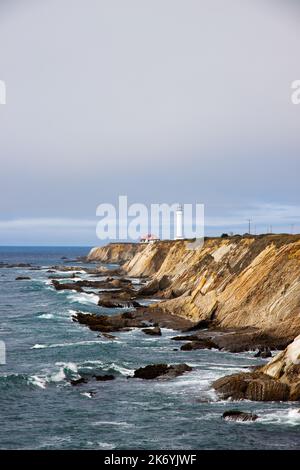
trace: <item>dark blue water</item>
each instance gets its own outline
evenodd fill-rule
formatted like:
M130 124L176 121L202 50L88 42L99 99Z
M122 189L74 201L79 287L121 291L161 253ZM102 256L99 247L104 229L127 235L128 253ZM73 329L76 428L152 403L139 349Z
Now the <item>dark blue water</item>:
M164 329L161 338L150 337L137 330L117 334L117 341L101 338L87 328L71 321L73 311L108 313L109 310L97 307L95 295L68 291L57 292L50 285L47 270L49 266L63 264L62 256L73 258L87 254L89 248L1 248L0 261L11 263L30 263L44 268L36 271L25 268L0 268L0 339L6 343L7 363L0 366L0 448L5 449L214 449L300 449L300 415L296 404L259 403L218 401L211 387L211 382L221 376L243 370L262 361L254 358L252 353L235 354L204 350L185 352L172 350L179 345L170 340L175 332ZM184 361L193 366L193 372L169 381L143 381L129 378L137 367L157 362L179 363ZM232 408L253 411L261 417L256 423L235 423L222 421L221 416L224 411ZM70 386L70 379L104 373L116 374L116 380L108 382L92 381L77 387ZM16 276L29 275L32 280L16 281ZM82 272L82 277L90 277Z

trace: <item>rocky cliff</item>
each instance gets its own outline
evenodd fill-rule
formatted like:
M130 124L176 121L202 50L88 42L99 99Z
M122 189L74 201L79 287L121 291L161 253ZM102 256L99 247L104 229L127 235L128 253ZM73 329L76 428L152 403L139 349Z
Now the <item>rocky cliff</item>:
M112 263L122 264L131 259L140 251L143 249L143 245L135 243L111 243L102 247L96 247L91 250L86 259L91 262L96 261L107 263Z
M148 285L144 290L145 295L154 295L161 298L160 307L163 311L187 318L194 322L213 320L215 325L222 328L236 328L253 327L280 337L287 337L292 339L300 333L300 235L262 235L257 237L252 236L220 238L208 238L202 248L194 251L188 249L187 241L164 241L148 245L136 244L111 244L101 248L94 249L89 255L89 260L111 263L120 263L126 274L133 277L146 276L150 278Z
M275 356L267 365L257 368L255 371L227 376L221 378L214 382L213 386L222 398L245 399L259 401L296 401L300 400L300 334L294 340L286 349Z

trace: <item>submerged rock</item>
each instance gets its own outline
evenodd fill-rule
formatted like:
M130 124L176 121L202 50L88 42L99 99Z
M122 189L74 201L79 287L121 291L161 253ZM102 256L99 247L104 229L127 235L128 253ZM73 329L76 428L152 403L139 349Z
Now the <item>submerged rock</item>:
M80 273L78 272L72 272L72 274L62 275L52 275L48 277L51 280L65 280L66 278L67 277L73 279L78 278ZM50 270L46 272L56 272L54 271Z
M62 283L54 279L52 280L52 284L57 291L66 290L74 290L78 292L83 292L83 291L82 287L75 282L71 282L71 283L64 282Z
M156 327L152 328L148 328L142 329L142 332L148 335L159 336L161 336L162 335L161 330L159 327Z
M98 305L107 308L139 308L142 306L135 300L131 299L130 295L124 295L124 292L123 295L109 295L101 296L101 297L98 302ZM127 296L128 300L124 300Z
M88 272L89 270L86 268L79 266L72 266L60 265L56 265L54 266L50 266L48 271L47 272L51 271L50 270L54 272L55 271L64 271L62 272L78 271L79 269L82 271Z
M244 412L237 410L229 410L225 412L224 412L222 416L223 419L230 421L243 421L241 422L250 421L255 421L258 419L258 415L251 413Z
M173 337L172 336L171 340L176 341L198 341L199 339L200 338L196 335L181 335Z
M104 375L100 375L98 376L94 375L94 377L96 380L97 381L107 381L114 380L115 378L115 376L111 374L108 374Z
M87 379L86 379L82 377L81 378L73 380L70 381L71 385L74 386L75 386L87 383Z
M28 276L19 276L14 279L16 280L30 280L32 279Z
M134 378L139 378L143 379L150 380L161 377L168 378L174 378L192 370L192 368L186 364L169 365L167 364L156 364L150 365L137 369L134 373Z
M101 337L102 336L106 338L111 340L115 340L117 337L108 333L101 333L103 334L97 336Z
M186 343L183 345L182 345L180 349L183 351L187 351L201 349L218 349L218 348L215 342L208 338L204 338L201 340L193 341Z
M1 262L0 264L0 268L29 268L34 267L29 263L21 263L13 264L5 263Z

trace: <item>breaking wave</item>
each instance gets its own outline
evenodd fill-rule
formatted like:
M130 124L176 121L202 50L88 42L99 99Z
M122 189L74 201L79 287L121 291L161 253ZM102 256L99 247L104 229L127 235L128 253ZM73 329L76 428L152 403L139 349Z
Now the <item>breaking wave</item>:
M41 349L52 348L67 347L80 346L93 344L97 344L106 343L106 341L98 339L99 340L90 340L82 341L67 343L57 343L48 345L42 344L36 344L29 349Z
M300 415L299 408L294 408L287 410L276 410L268 412L264 414L259 417L259 423L271 424L296 426L300 426Z
M97 305L99 300L99 298L96 294L90 293L81 293L76 292L69 294L67 297L67 299L72 301L73 302L79 303L84 305L95 304Z
M38 314L38 318L45 319L53 319L54 317L54 315L52 314L45 314L47 313L39 315Z

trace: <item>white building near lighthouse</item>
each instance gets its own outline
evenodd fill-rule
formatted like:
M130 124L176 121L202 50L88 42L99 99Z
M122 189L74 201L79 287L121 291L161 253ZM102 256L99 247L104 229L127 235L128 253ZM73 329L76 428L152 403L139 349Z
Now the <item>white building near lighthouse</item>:
M150 234L146 234L140 238L140 243L149 243L151 244L160 241L159 237L155 236L157 235Z
M176 228L175 239L178 240L184 239L183 228L183 209L182 205L179 205L176 211Z

